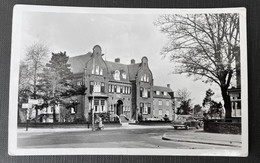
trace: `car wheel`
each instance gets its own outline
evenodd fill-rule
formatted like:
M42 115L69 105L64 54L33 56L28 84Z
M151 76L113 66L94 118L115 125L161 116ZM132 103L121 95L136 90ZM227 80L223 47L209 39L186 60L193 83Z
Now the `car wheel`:
M190 127L188 125L185 127L188 131Z
M199 129L201 127L198 125L197 124L196 129Z
M179 129L177 128L179 127L174 127L175 130Z

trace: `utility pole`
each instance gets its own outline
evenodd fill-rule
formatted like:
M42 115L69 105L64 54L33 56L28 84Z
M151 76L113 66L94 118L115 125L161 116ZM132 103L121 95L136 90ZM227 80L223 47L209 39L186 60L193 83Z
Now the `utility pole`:
M92 106L92 131L96 130L95 129L94 118L94 90L93 88L92 97L93 95Z

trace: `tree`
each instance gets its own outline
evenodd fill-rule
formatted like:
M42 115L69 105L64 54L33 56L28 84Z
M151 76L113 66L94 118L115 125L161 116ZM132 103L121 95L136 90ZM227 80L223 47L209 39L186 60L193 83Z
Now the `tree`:
M163 48L161 53L164 55L170 54L170 59L176 63L176 68L175 72L180 74L185 73L189 76L192 75L197 79L201 79L205 82L213 82L219 85L224 102L224 106L226 111L226 118L231 118L231 105L230 98L227 91L230 85L231 79L234 74L239 73L238 69L236 73L236 65L239 65L240 45L239 18L238 14L226 13L228 14L210 14L176 15L161 15L154 24L160 27L161 31L167 35L169 39L169 43Z
M206 96L203 101L202 105L205 107L205 106L209 106L209 109L207 113L211 118L213 117L217 117L222 118L223 112L223 107L221 103L222 102L217 102L211 99L213 98L211 98L214 94L214 92L210 89L209 88L206 92Z
M191 104L190 105L191 99L189 99L187 100L181 101L180 107L177 108L177 113L175 114L186 115L190 115L192 113Z
M46 65L46 69L45 67L42 74L41 72L41 83L40 87L42 92L44 95L45 99L49 100L53 110L54 123L56 121L55 117L55 106L59 104L57 103L62 103L61 97L67 94L66 92L71 90L72 88L72 76L73 74L70 69L70 64L67 63L69 58L66 54L66 52L62 52L58 53L52 53L52 56L50 61Z
M26 55L25 60L27 68L27 75L23 77L27 78L28 82L32 86L29 86L33 88L29 88L31 91L34 99L37 99L37 90L39 78L39 74L40 74L46 62L45 61L47 58L49 50L49 48L43 43L38 42L31 45L26 48ZM20 76L20 78L22 77L24 76Z
M176 91L176 95L180 100L181 102L179 107L177 109L177 113L175 114L187 115L191 114L192 111L191 106L191 102L190 95L191 93L186 89L188 88L181 88L183 89L179 89Z
M193 109L194 113L194 116L197 117L203 117L202 105L201 107L198 103L197 105L195 105Z
M186 100L190 99L191 92L188 91L187 88L181 88L183 89L178 89L176 93L176 96L180 98L181 101L188 101Z

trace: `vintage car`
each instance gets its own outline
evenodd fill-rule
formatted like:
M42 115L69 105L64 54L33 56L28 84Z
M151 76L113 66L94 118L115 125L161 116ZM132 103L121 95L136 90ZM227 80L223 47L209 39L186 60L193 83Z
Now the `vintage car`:
M199 121L195 119L194 118L192 115L180 115L175 119L177 120L172 121L172 122L174 129L176 129L183 128L188 129L192 127L194 127L198 129L200 128L200 121Z

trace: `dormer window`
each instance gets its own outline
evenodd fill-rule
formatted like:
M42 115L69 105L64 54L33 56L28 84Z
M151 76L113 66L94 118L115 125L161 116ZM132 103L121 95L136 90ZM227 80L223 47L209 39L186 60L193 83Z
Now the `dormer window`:
M114 79L116 80L120 80L120 71L118 70L116 70L114 74Z
M156 91L156 95L160 95L160 92L158 91Z
M164 95L167 96L167 92L164 92Z
M125 79L126 79L126 73L122 73L122 78Z

